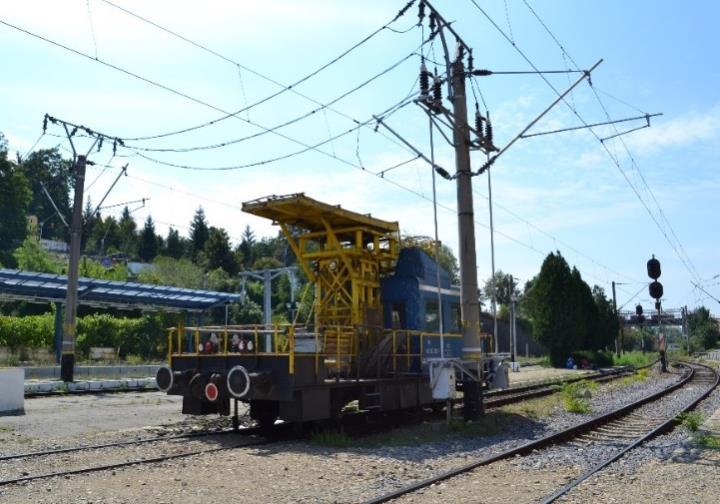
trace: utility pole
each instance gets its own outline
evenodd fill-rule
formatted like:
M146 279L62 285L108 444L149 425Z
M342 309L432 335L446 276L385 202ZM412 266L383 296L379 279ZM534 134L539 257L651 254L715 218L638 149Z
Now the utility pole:
M616 355L620 356L621 352L619 333L621 330L620 322L619 320L617 307L616 294L616 285L615 281L612 281L613 310L614 312L615 318L618 324L618 334L616 334L615 343Z
M686 341L687 354L690 356L689 333L688 320L688 314L687 305L684 305L682 312L682 330L684 334Z
M517 298L513 292L511 300L511 323L510 327L511 341L511 357L512 367L513 371L520 371L517 363L517 327L516 323L517 307Z
M490 233L491 255L491 287L492 291L491 300L491 305L493 317L493 325L494 347L495 353L499 353L499 343L497 321L497 296L496 289L495 266L494 232L492 199L491 176L491 170L489 167L487 171L488 181L488 192L489 214Z
M82 229L82 219L84 184L86 167L86 156L78 154L75 165L75 180L73 212L70 230L71 236L66 296L65 309L65 322L61 356L61 377L64 382L72 382L74 377L74 359L77 310L79 265Z
M452 99L455 121L453 135L455 151L457 190L457 205L459 229L459 246L461 289L461 313L463 337L463 356L467 359L480 359L482 350L480 336L480 310L478 296L475 232L470 157L470 137L467 119L467 109L465 89L465 70L462 58L459 53L452 66ZM474 380L464 375L463 380L464 408L464 416L467 421L477 419L483 412L481 375Z

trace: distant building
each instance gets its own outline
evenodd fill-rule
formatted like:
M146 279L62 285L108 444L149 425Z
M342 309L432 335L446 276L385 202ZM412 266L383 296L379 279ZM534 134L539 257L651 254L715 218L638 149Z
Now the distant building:
M39 242L41 247L46 250L50 252L61 253L65 254L69 253L69 245L64 241L44 239L40 239Z

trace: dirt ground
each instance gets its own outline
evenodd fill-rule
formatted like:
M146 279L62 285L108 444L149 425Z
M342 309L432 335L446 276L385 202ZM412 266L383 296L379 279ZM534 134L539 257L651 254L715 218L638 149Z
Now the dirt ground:
M163 424L173 424L182 422L185 416L181 414L182 396L169 396L160 392L139 392L97 395L72 395L25 399L25 415L9 416L0 416L0 454L15 452L12 446L21 443L29 446L49 440L57 441L66 438L84 437L105 432L113 432Z
M553 368L547 368L540 366L528 366L526 367L521 367L519 372L509 372L510 384L514 386L532 382L558 379L573 376L580 376L592 373L592 371L586 370L559 369Z

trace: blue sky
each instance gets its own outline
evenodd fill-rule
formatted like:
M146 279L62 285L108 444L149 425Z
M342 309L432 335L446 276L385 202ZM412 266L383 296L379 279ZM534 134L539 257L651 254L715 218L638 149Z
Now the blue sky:
M540 69L563 69L572 64L528 9L531 5L582 69L604 58L591 80L611 118L625 118L645 112L664 112L651 127L606 143L610 156L588 130L518 141L492 168L497 267L524 280L535 275L546 253L559 249L590 284L600 284L609 294L611 281L618 281L618 303L623 306L646 282L645 263L653 252L662 262L666 307L704 304L716 310L717 303L691 284L720 274L714 218L718 211L720 114L717 22L720 6L715 2L698 2L682 7L671 1L510 0L476 0ZM118 4L225 55L230 61L214 56L136 19L100 0L3 1L0 19L177 90L220 109L235 111L281 89L256 73L287 85L305 76L393 18L405 1L336 1L188 2L116 0ZM318 199L399 222L404 233L432 235L431 179L428 165L417 160L378 177L372 174L414 156L370 125L307 153L260 166L228 171L183 170L153 163L124 148L113 159L107 146L89 159L117 167L129 162L129 171L107 200L110 204L149 196L149 203L135 212L139 221L151 214L163 234L171 224L184 233L195 209L202 204L212 224L225 227L235 241L247 223L262 237L276 233L270 223L239 212L241 202L271 194L303 192ZM5 48L2 65L0 127L15 151L26 152L38 138L45 112L126 139L181 129L218 118L219 112L0 24L0 44ZM383 32L346 57L296 88L304 97L289 92L213 126L160 140L126 142L142 148L186 148L250 136L317 108L417 51L423 33L415 27L416 6L391 27L408 33ZM420 55L413 55L383 76L325 110L284 128L220 149L183 153L145 152L149 156L170 163L208 167L242 165L289 154L302 148L297 142L315 144L353 128L351 117L362 121L407 97L415 85ZM557 96L538 76L497 76L476 79L494 122L496 143L503 146ZM435 0L434 4L474 49L475 66L495 70L529 70L529 66L469 0ZM486 176L474 178L478 274L482 280L491 274ZM427 118L416 105L406 106L386 121L425 153L429 151ZM440 238L456 250L455 190L453 182L438 181ZM588 84L582 83L568 101L588 123L605 121L605 114ZM537 131L574 126L580 121L561 103L533 129ZM89 198L98 202L119 169L89 169ZM436 134L437 163L453 169L452 151ZM62 142L59 128L50 128L37 146L50 148ZM548 76L552 86L563 90L575 76ZM441 45L422 48L429 59L442 59ZM705 282L707 292L720 299L720 286L717 279ZM614 133L611 127L594 129L601 138ZM645 290L636 299L651 307ZM481 165L481 155L473 153L473 167Z

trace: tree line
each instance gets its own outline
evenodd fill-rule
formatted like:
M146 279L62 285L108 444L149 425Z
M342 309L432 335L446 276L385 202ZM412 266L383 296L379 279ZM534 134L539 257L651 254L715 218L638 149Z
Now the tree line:
M97 211L88 200L83 213L81 275L116 280L128 280L128 272L122 261L114 261L110 268L100 265L99 259L110 257L153 263L153 267L140 272L138 281L192 288L204 288L233 292L244 291L246 302L232 308L229 320L233 323L258 323L262 321L262 284L258 282L243 283L237 274L241 271L294 265L296 259L283 235L258 240L249 225L245 227L240 240L233 248L227 230L210 224L202 207L198 207L189 225L187 237L171 226L165 236L158 235L151 215L139 227L131 209L124 207L119 218ZM577 268L570 266L560 252L546 256L538 274L520 289L513 275L498 270L494 279L494 291L500 319L507 319L513 299L517 300L520 324L530 327L533 337L547 350L553 364L562 365L569 355L580 350L597 352L613 348L619 325L611 303L601 286L588 286ZM74 185L70 161L64 159L56 149L35 151L26 158L9 159L6 140L0 134L0 265L36 271L64 273L67 267L66 262L40 248L37 237L68 242L70 234L57 213L69 217L71 210L70 195ZM694 348L711 348L718 340L717 325L706 310L691 317L690 328ZM273 285L272 301L276 320L285 321L291 317L290 282L282 275ZM452 280L457 282L459 272L456 259L449 247L442 245L438 261L450 274ZM402 236L402 247L418 246L434 257L435 249L432 238ZM312 295L303 296L306 280L300 270L298 276L300 287L296 297L302 301L299 311L308 313ZM488 312L493 293L493 278L485 280L479 295ZM0 305L0 312L20 314L38 313L21 303ZM30 214L37 217L37 228L28 230L27 218ZM220 312L209 317L220 321Z

